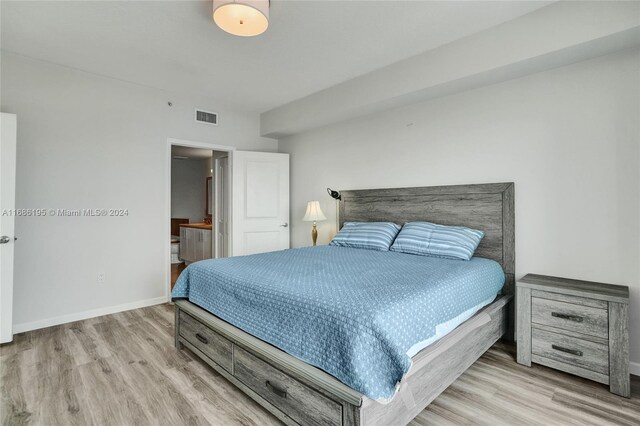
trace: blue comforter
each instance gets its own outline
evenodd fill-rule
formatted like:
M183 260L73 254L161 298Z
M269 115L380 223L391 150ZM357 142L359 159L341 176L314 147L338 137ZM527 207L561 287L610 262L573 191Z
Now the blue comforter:
M436 327L497 294L503 286L504 274L498 262L475 257L468 261L443 259L398 253L328 246L297 249L247 256L202 261L189 265L179 278L172 293L173 299L185 298L239 328L332 375L348 386L373 399L388 399L394 396L396 386L412 364L407 351L415 344L435 335Z

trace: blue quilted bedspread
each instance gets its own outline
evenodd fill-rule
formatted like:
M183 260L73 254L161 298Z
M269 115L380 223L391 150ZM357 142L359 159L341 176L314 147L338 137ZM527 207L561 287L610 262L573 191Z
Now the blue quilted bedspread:
M239 328L332 375L348 386L375 400L393 398L396 386L412 364L407 351L415 344L435 335L436 327L497 294L503 286L504 274L498 262L475 257L468 261L443 259L399 253L330 246L319 246L231 258L206 260L189 265L180 276L172 293L173 299L185 298Z

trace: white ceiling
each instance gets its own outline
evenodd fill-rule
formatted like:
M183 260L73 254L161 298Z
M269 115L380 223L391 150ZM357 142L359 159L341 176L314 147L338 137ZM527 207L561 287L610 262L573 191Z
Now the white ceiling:
M212 4L208 1L89 1L1 2L1 46L2 50L160 89L212 98L222 103L249 111L262 112L379 68L518 17L551 3L532 1L476 1L466 2L390 1L272 1L270 27L265 34L254 38L234 37L217 28L211 18Z

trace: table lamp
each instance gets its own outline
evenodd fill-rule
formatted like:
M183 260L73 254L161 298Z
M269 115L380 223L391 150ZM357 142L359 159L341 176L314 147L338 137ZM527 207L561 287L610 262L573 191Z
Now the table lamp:
M320 207L319 201L309 201L307 205L306 213L302 220L305 221L313 221L312 236L313 246L316 246L317 238L317 229L316 222L326 220L326 218L322 211Z

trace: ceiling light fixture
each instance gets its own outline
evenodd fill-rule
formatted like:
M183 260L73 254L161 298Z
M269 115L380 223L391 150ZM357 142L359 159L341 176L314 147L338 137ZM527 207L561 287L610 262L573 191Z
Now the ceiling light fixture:
M269 12L270 0L213 0L213 18L215 23L223 30L231 34L239 36L255 36L263 33L269 27Z

